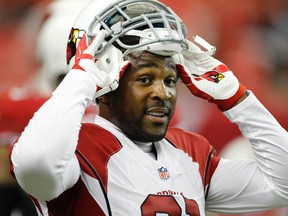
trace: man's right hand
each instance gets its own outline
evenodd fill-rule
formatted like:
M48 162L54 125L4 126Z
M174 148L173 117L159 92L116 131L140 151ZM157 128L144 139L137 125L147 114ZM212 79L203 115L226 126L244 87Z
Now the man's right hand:
M104 42L106 31L102 29L93 39L89 45L88 40L87 34L84 34L77 47L74 67L73 65L72 70L80 70L85 72L89 74L94 81L96 86L96 91L95 98L107 93L107 92L115 90L118 86L119 81L120 77L119 77L128 66L130 62L124 62L119 66L119 70L117 74L113 73L109 73L112 71L103 71L99 69L96 65L97 60L101 57L103 53L99 56L95 55L98 50L102 45L103 40Z

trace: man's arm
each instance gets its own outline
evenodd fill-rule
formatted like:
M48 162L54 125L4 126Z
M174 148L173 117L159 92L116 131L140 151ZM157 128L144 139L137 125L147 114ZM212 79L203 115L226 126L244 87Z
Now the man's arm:
M76 148L78 135L81 125L81 120L86 107L91 101L95 93L95 85L88 74L77 71L70 71L66 77L51 97L35 114L13 148L11 158L13 166L13 171L18 182L23 189L30 194L40 200L49 200L54 198L73 185L78 180L80 171L79 165L74 153Z
M206 205L207 210L211 211L240 213L243 212L264 210L288 205L288 134L286 130L282 128L275 119L256 98L251 92L248 97L238 105L223 113L229 118L232 123L236 123L244 136L250 140L256 160L233 160L221 159L221 160L212 178L208 197Z
M221 159L212 177L206 205L207 211L214 211L235 213L257 211L279 207L288 205L288 136L287 131L283 129L275 119L256 98L251 91L248 97L246 89L238 80L226 65L204 52L197 46L193 43L189 41L190 48L203 55L190 55L184 56L179 55L179 64L176 65L182 81L188 88L193 95L197 96L217 105L224 114L229 118L232 123L236 123L245 137L249 139L255 156L255 160L231 160Z
M19 184L25 191L39 200L46 201L53 199L75 184L79 177L80 173L80 167L75 155L75 151L78 140L78 136L81 126L81 122L85 109L94 97L97 91L106 87L116 80L112 77L108 76L107 72L100 71L95 64L94 54L104 39L106 32L101 30L88 46L86 34L84 35L78 46L76 54L75 63L72 70L66 76L51 98L37 111L14 146L12 150L11 158L12 164L11 168Z

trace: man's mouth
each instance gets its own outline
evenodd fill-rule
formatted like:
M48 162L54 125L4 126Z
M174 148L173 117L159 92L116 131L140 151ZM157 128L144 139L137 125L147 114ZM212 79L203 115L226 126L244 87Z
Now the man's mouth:
M162 117L166 115L163 113L149 112L146 114L149 115L157 117Z
M165 107L150 107L152 108L148 108L145 113L147 115L158 118L162 118L166 116L168 116L169 112L169 109Z

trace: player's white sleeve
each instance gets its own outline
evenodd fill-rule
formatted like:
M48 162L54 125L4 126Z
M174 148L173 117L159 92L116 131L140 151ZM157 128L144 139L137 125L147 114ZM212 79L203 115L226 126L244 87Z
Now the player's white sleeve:
M252 146L255 157L255 160L235 160L221 159L219 164L212 178L206 205L207 211L212 211L232 213L238 213L250 211L258 211L279 207L288 206L288 134L286 130L282 128L274 118L255 97L251 91L250 95L240 104L228 111L224 113L230 120L238 125L243 135L248 138Z
M11 158L14 168L14 172L17 180L23 189L31 195L40 200L45 201L51 200L59 195L64 191L74 185L79 178L80 170L78 162L74 153L77 145L79 131L81 126L81 120L84 113L85 109L91 101L96 91L96 87L93 81L88 74L82 71L72 70L66 76L60 85L55 91L50 99L35 113L14 147L12 153Z

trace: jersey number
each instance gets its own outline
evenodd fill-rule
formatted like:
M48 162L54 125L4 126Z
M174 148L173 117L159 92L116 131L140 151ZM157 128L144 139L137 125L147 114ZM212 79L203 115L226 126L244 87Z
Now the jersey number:
M169 215L178 216L182 215L181 208L173 196L165 195L149 195L145 201L143 203L141 207L141 211L143 216L155 216L157 212L158 213L165 213ZM191 200L184 198L185 202L185 211L187 215L192 216L200 216L199 208L197 203L195 200Z

